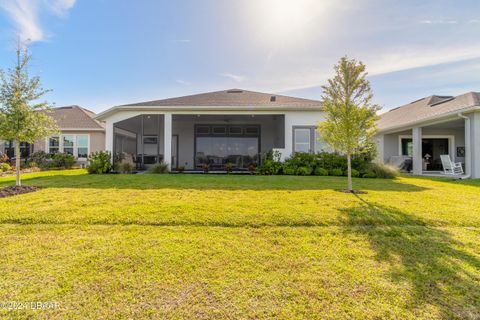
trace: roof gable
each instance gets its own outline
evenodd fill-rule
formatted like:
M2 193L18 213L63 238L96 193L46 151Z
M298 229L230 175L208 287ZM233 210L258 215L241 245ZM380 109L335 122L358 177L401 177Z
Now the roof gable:
M57 125L60 129L104 129L104 124L93 118L97 115L91 111L83 108L79 106L74 105L72 106L67 106L55 108L52 108L49 114L55 121Z

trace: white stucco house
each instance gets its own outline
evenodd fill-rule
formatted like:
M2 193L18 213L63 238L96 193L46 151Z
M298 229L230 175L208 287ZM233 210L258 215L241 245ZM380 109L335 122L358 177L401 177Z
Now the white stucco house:
M400 157L410 158L413 165L413 173L417 175L427 174L441 174L443 170L440 155L449 155L451 161L461 163L464 173L463 178L480 178L480 93L470 92L455 97L451 96L431 96L420 99L408 104L391 110L383 114L377 124L379 131L377 138L379 156L378 161L386 163L392 163Z
M223 170L224 163L230 163L238 170L246 170L250 165L259 163L261 153L273 150L279 150L283 159L297 151L308 152L319 152L324 148L315 130L318 122L324 119L320 101L273 94L255 92L239 89L230 89L181 97L116 106L99 114L96 119L105 123L106 135L106 149L115 154L121 154L133 160L138 166L145 167L161 161L169 164L172 169L182 167L186 170L198 170L207 164L211 170Z

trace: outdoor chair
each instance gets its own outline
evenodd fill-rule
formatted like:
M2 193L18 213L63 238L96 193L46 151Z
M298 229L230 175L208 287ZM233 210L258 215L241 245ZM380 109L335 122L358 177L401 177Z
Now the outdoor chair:
M445 174L455 175L459 175L464 173L462 165L462 163L458 162L452 162L449 155L440 155L441 160L443 168Z

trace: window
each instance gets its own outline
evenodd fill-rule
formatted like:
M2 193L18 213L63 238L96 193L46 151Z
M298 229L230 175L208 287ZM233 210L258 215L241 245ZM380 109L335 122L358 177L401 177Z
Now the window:
M74 154L74 136L72 135L66 135L64 136L63 137L63 152L65 153Z
M87 158L89 154L89 135L87 134L78 135L68 134L69 135L53 136L47 139L47 152L51 154L60 153L66 153L74 155L77 158Z
M410 138L402 138L401 141L401 145L402 155L413 157L413 140Z
M76 137L76 141L77 157L80 158L87 158L88 156L88 135L79 135Z
M48 148L48 152L52 154L60 152L60 139L57 135L56 137L50 137L49 140Z
M301 152L310 153L314 152L314 147L312 139L314 136L314 127L297 127L293 129L294 150L292 151L297 152Z

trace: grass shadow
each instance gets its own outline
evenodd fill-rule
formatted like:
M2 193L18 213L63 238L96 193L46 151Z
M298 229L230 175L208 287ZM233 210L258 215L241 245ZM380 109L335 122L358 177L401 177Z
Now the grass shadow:
M433 306L439 313L440 317L447 319L480 319L480 290L479 279L480 261L476 253L472 254L472 250L478 250L474 244L466 244L454 239L453 235L444 229L428 227L424 221L403 212L398 209L370 203L362 199L362 206L342 209L341 221L349 226L343 227L344 232L350 234L355 233L367 239L375 252L378 260L390 264L391 272L390 276L392 281L400 283L407 283L411 289L407 307L416 314L424 314Z
M59 173L54 175L27 174L21 179L25 185L32 185L47 188L51 187L58 188L133 189L145 190L150 189L162 189L166 188L177 189L222 190L328 190L345 189L347 182L345 177L339 177L327 176L323 177L309 176L269 176L247 175L221 175L185 174L165 175L143 174L131 175L117 174L99 175L75 174L69 173L65 174ZM356 189L366 190L416 192L424 191L428 188L389 179L354 179L354 185ZM0 187L14 185L14 177L0 179Z

